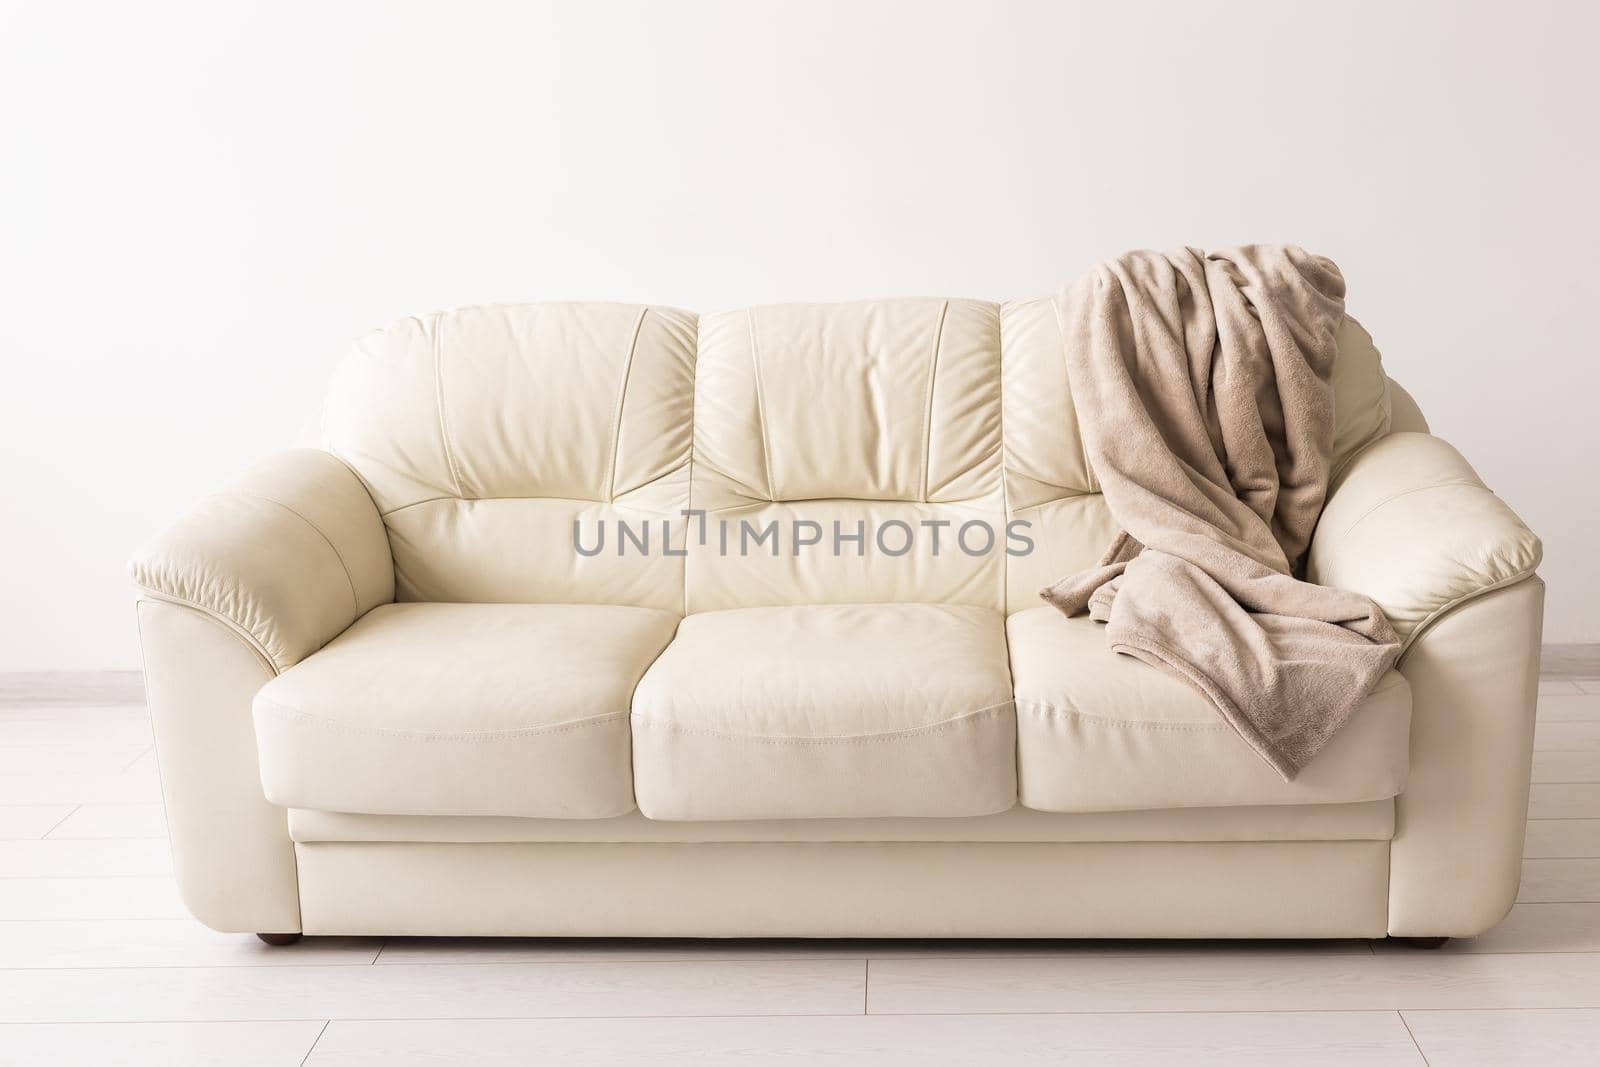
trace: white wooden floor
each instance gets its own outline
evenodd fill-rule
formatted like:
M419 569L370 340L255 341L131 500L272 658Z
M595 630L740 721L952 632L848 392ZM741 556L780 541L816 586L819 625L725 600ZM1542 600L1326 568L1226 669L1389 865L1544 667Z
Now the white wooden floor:
M45 700L0 704L0 1064L397 1064L414 1062L695 1063L1000 1064L1008 1062L1302 1064L1600 1064L1600 680L1544 683L1522 899L1504 924L1486 936L1432 953L1372 943L834 943L468 942L315 938L286 949L266 949L252 937L215 935L186 918L171 881L149 729L141 706L71 706Z

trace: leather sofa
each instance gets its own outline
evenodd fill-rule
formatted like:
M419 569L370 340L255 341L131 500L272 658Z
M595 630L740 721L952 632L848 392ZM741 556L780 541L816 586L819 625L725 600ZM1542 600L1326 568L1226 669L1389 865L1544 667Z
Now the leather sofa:
M1352 318L1340 333L1334 482L1306 564L1309 578L1374 597L1405 639L1404 655L1349 724L1298 778L1286 783L1180 681L1107 649L1097 624L1042 605L1037 589L1096 560L1115 531L1077 433L1053 301L929 300L765 307L707 315L619 304L484 305L404 321L364 338L336 376L323 411L323 449L278 453L200 503L134 559L138 621L178 883L193 915L220 931L299 934L635 936L1291 938L1475 935L1500 920L1518 892L1544 601L1537 539L1385 375L1371 339Z

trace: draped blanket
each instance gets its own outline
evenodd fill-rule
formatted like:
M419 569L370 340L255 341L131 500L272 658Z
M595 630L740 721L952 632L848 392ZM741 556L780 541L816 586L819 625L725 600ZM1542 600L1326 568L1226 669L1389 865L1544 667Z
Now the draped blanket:
M1399 641L1380 608L1366 596L1307 583L1294 576L1325 501L1334 428L1331 374L1344 307L1344 280L1334 263L1294 247L1252 246L1218 252L1132 253L1103 264L1064 291L1058 301L1070 382L1088 457L1121 532L1099 565L1043 589L1041 597L1070 616L1084 610L1105 624L1109 646L1182 678L1204 694L1228 723L1285 779L1293 779L1347 720L1398 657Z

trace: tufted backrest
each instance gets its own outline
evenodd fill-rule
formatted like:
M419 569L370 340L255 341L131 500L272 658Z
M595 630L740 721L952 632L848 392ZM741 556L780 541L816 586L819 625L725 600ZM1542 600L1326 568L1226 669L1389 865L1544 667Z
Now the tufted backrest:
M1003 533L999 316L993 303L931 299L761 307L703 317L696 389L693 501L707 515L706 537L689 537L688 606L691 611L774 604L931 601L1001 606L1004 580L1003 544L983 554L964 553L954 542L964 523ZM749 547L745 529L766 530L776 523L777 544ZM797 547L796 529L820 526L821 543ZM943 533L937 556L931 538ZM724 551L723 532L736 541ZM976 528L968 542L978 548Z
M1039 605L1038 591L1058 578L1097 563L1117 532L1088 463L1072 403L1055 301L1047 297L1002 305L1002 322L1006 492L1009 518L1027 524L1035 547L1032 552L1009 559L1006 588L1007 609L1013 611Z
M1063 341L1052 297L1001 305L1005 431L1005 480L1009 518L1029 523L1036 550L1008 559L1006 594L1008 612L1038 606L1038 590L1061 577L1096 564L1118 531L1088 463L1077 425L1062 350ZM1332 375L1336 416L1331 469L1336 472L1361 449L1391 431L1390 397L1379 354L1366 330L1353 317L1346 317L1338 334L1339 352Z
M387 527L395 561L397 597L402 600L627 603L680 612L683 600L683 558L658 551L662 521L677 523L681 551L681 513L688 505L696 317L673 309L612 304L550 304L472 307L403 321L363 338L336 377L323 412L325 446L348 462L369 486ZM648 532L650 552L616 553L618 522ZM593 557L574 551L574 523L591 536L605 529L608 543Z
M324 412L324 442L364 478L387 523L402 600L615 603L691 612L750 606L859 602L949 602L1013 611L1038 606L1037 589L1098 559L1116 531L1078 436L1054 300L1003 302L926 299L761 307L697 316L677 310L614 304L547 304L466 308L400 323L365 338L337 376ZM1335 468L1390 429L1390 391L1371 337L1347 318L1334 375L1337 414Z

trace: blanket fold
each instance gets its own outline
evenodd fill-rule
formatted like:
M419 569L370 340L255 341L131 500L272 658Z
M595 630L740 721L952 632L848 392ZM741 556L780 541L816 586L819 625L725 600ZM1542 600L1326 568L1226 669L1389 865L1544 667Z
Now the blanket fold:
M1299 581L1294 571L1310 542L1327 490L1334 426L1331 375L1344 308L1344 280L1333 262L1293 247L1251 246L1216 252L1135 252L1100 265L1056 299L1075 408L1091 467L1121 530L1099 565L1048 586L1040 596L1070 616L1085 610L1106 625L1109 646L1183 678L1205 695L1226 721L1285 779L1292 779L1344 724L1398 658L1400 643L1380 608L1366 596Z

